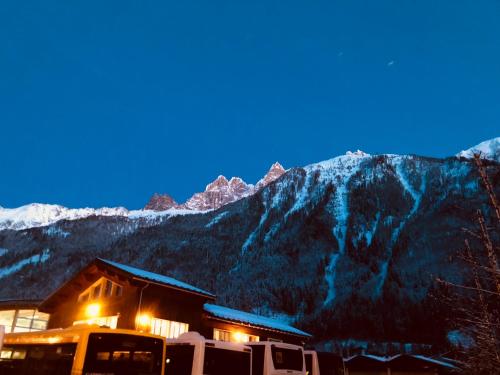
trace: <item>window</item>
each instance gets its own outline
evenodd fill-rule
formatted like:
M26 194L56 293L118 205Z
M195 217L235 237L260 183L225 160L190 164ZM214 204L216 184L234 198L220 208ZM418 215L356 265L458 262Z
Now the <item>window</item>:
M109 374L148 375L160 375L162 367L163 341L158 339L122 334L103 334L93 333L89 335L87 352L83 370L83 374Z
M13 323L16 311L14 310L6 310L4 311L0 311L0 325L6 326L5 327L5 332L10 334Z
M274 367L277 370L285 369L288 370L294 370L301 371L303 368L303 354L302 349L293 349L283 348L275 345L271 345L271 350Z
M105 283L104 295L107 297L111 297L112 295L112 288L113 284L110 280L106 280Z
M63 375L70 374L76 350L76 344L40 345L6 345L2 351L0 357L0 374L59 374Z
M220 329L214 328L213 337L214 340L230 342L231 340L231 334L229 331Z
M166 374L185 375L192 375L192 368L194 353L194 345L184 344L167 344L166 351L166 361L165 372Z
M203 374L250 374L251 358L251 351L241 351L229 350L213 347L209 347L208 344L205 348L204 365Z
M113 296L120 297L122 294L122 286L119 285L103 277L102 277L80 294L78 298L78 303L84 303L90 300L94 300L102 298L108 298Z
M122 287L118 285L115 285L115 296L119 297L122 296Z
M231 332L231 331L214 328L214 332L213 336L214 340L232 342L259 342L260 338L259 336L251 335L246 333L236 332Z
M82 324L95 324L101 326L106 326L113 329L116 329L117 327L118 316L117 315L113 316L98 317L86 320L78 320L73 322L73 325Z
M185 323L167 320L155 318L151 318L151 333L166 337L167 338L178 338L181 334L189 331L189 324Z
M37 331L46 329L49 316L49 314L42 313L34 309L25 309L21 310L12 310L0 311L0 325L5 326L5 333L18 332L26 332Z

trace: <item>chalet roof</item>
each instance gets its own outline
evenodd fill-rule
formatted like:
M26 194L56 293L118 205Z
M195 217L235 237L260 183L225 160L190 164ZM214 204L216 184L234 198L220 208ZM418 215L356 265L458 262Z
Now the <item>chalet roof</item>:
M206 303L204 306L204 310L213 317L234 322L246 324L259 328L269 329L305 337L311 337L311 335L294 327L276 319L274 319L246 312L217 305Z
M356 364L357 365L363 362L370 361L373 363L385 364L387 366L392 366L403 365L411 361L423 363L429 365L454 369L458 368L456 366L443 360L433 358L422 355L406 354L400 354L390 357L384 357L367 354L363 354L359 355L356 355L346 359L346 365Z
M96 258L100 261L104 263L120 270L138 279L146 281L158 283L163 285L172 287L188 291L197 293L207 297L213 298L217 297L215 295L209 292L186 283L167 276L151 272L137 268L101 258Z

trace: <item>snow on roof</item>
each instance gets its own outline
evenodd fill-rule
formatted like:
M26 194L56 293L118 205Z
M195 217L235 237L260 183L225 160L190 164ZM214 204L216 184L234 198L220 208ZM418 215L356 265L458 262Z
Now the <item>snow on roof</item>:
M211 293L191 285L175 279L170 277L136 268L131 266L125 265L112 261L100 258L97 258L101 261L119 269L135 276L142 279L156 282L178 288L198 293L207 296L215 298L215 295Z
M248 324L267 328L303 336L311 337L311 335L278 320L246 312L212 304L206 303L204 306L204 310L215 317Z
M390 363L394 360L403 357L410 357L438 365L444 367L452 368L456 369L457 367L452 365L451 363L421 355L405 354L398 354L391 357L385 357L368 354L358 354L360 355L355 355L346 359L346 362L353 360L353 359L362 357L385 363Z
M412 357L425 361L439 365L445 367L453 368L456 369L457 367L452 365L451 363L448 363L444 361L439 360L421 355L412 355Z

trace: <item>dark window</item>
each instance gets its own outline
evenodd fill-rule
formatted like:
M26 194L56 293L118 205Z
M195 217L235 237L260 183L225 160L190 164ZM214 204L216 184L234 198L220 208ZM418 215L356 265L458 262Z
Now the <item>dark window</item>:
M122 287L118 285L116 285L115 288L115 296L119 297L122 296Z
M252 345L252 375L263 375L264 362L265 346L263 345Z
M302 349L291 349L283 348L275 345L271 345L271 350L274 367L276 369L282 369L302 371L303 367L303 354Z
M76 344L63 344L51 345L48 344L44 345L7 345L2 348L2 353L0 361L0 374L5 375L49 375L51 374L70 375L72 369L74 356L76 349Z
M250 370L251 356L250 352L229 350L213 347L206 346L205 350L203 375L250 375Z
M311 375L312 373L312 362L313 356L310 354L304 354L306 369L306 374Z
M192 371L193 360L194 352L194 346L187 344L180 345L167 345L166 352L166 361L165 374L187 375L191 375Z
M92 299L95 299L99 298L101 289L101 285L99 284L100 285L95 286L92 291Z
M152 338L122 334L107 333L101 334L94 333L89 335L87 353L85 358L84 369L83 373L109 373L129 375L161 375L163 348L163 341Z
M112 294L112 285L113 285L111 281L110 280L106 280L105 285L105 289L104 294L106 297L110 297Z

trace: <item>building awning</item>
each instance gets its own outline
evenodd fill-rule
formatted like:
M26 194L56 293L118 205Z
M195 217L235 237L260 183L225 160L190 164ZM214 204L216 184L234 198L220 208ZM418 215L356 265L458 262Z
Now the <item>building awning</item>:
M303 337L311 337L311 335L279 320L250 313L213 304L206 303L204 306L204 311L210 316L215 318L232 322L251 326L256 328L272 330Z

